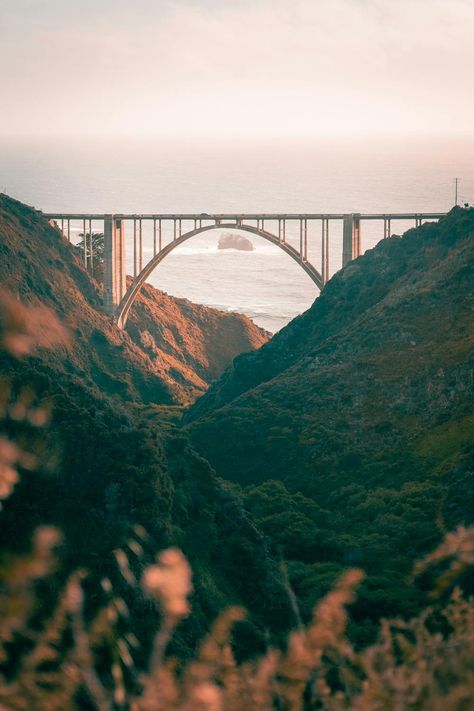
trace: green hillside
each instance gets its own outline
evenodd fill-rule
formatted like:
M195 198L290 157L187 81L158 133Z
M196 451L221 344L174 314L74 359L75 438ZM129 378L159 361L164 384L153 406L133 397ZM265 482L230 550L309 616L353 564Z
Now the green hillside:
M194 572L193 614L177 633L176 642L181 656L188 656L219 611L230 604L244 605L250 612L249 621L242 625L241 653L261 648L267 628L284 630L292 620L288 597L266 541L244 509L238 496L217 479L207 462L199 456L173 424L179 414L175 398L204 383L205 359L214 370L221 364L207 352L188 352L184 335L190 328L199 344L207 339L207 327L220 339L231 337L226 352L246 342L260 330L244 321L239 332L238 317L230 318L199 306L199 320L193 319L193 305L183 299L175 303L149 287L132 320L134 341L102 312L99 288L76 259L71 248L45 219L26 206L4 196L0 197L0 272L3 288L0 297L0 469L11 450L10 441L33 452L37 464L33 470L19 462L19 481L0 508L0 581L7 584L12 556L29 550L33 530L42 525L56 525L64 535L59 568L40 595L41 615L47 614L71 570L87 570L87 607L94 612L103 604L102 578L111 579L117 595L122 595L131 611L127 624L141 643L136 662L144 664L146 649L158 622L155 610L122 576L114 553L134 542L144 548L136 563L137 574L166 546L179 546L191 560ZM67 327L68 339L53 349L39 348L20 360L2 346L2 338L9 328L28 327L28 308L42 304ZM165 368L158 352L163 324L153 319L162 313L164 302L180 320L182 349L171 343L173 370ZM30 408L44 407L52 412L50 426L35 428L29 420ZM140 329L154 334L154 353L140 345ZM20 637L14 655L16 665L29 643ZM146 544L136 538L136 530L146 531ZM48 330L48 316L43 316L43 332Z
M246 506L273 544L274 551L288 561L291 582L307 616L315 599L326 590L343 567L362 566L370 575L353 613L359 642L368 640L380 615L413 614L425 600L423 591L410 586L407 577L413 562L438 542L444 531L474 520L474 210L455 209L438 224L432 223L387 240L335 275L309 310L286 327L258 351L237 357L222 377L190 410L185 419L194 444L220 475L241 487Z

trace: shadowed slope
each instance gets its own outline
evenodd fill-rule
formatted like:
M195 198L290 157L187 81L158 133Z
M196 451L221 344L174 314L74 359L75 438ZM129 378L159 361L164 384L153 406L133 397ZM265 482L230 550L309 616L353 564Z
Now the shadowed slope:
M220 474L247 487L247 505L284 556L294 561L292 583L303 598L312 599L342 565L358 564L382 577L358 604L365 621L399 609L410 614L416 601L401 584L413 560L437 542L442 530L473 519L474 503L473 440L474 406L474 210L455 209L438 224L430 224L385 241L337 274L306 313L293 321L257 352L238 357L222 377L189 411L187 421L194 444Z
M135 589L121 575L114 552L128 545L138 523L146 532L144 554L150 561L163 546L178 545L189 555L195 570L195 614L186 621L176 643L181 655L187 655L219 610L230 603L244 604L255 616L245 629L242 647L246 652L262 645L265 628L281 629L292 620L288 597L266 542L249 517L236 494L216 478L208 463L193 451L186 436L173 426L176 408L155 404L172 401L181 392L189 394L189 379L181 391L174 380L162 378L148 355L99 310L99 290L73 256L71 248L36 212L4 196L0 198L0 278L22 302L46 304L69 325L69 335L54 349L37 348L20 358L0 344L0 465L5 455L17 450L5 446L10 440L34 454L18 464L20 471L11 496L0 506L0 568L13 552L27 551L33 530L43 524L58 526L64 535L58 578L78 567L87 571L87 606L96 611L103 600L101 582L105 575L114 583L114 593L126 598L129 609L125 626L141 640L136 663L145 664L147 647L157 623L157 615ZM158 327L152 319L164 307L173 308L171 297L156 296L150 289L144 308L158 308L148 318L147 328ZM34 612L41 617L48 613L62 581L54 579ZM15 323L15 299L9 297L0 302L0 337L6 324ZM203 374L219 367L218 359L206 351L202 342L195 359ZM50 426L37 428L28 413L43 405L52 411ZM184 311L192 314L193 306L183 301L183 312L175 306L189 330ZM212 311L208 318L214 329L219 322L219 313ZM41 322L56 322L48 310ZM205 308L198 307L203 325L207 317ZM170 344L183 364L183 353ZM163 351L169 342L163 334Z

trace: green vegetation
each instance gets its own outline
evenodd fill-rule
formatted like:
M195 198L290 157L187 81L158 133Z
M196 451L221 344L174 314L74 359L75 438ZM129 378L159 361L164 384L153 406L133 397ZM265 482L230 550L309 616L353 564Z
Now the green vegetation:
M456 209L438 225L428 225L383 243L334 277L312 308L257 351L238 357L217 383L183 417L166 372L101 313L99 291L56 231L29 209L3 197L0 201L0 274L16 296L0 293L0 533L0 596L5 622L0 639L0 702L13 710L112 709L127 711L132 697L143 711L182 709L366 709L413 708L470 710L468 693L472 680L472 605L456 592L448 605L454 579L468 595L474 590L471 531L458 529L413 577L413 567L452 530L474 522L474 211ZM178 613L163 596L163 559L155 562L157 552L172 546L182 550L193 568L192 615L182 598ZM230 604L245 608L248 614L224 613L201 652L195 653L213 621ZM151 652L159 664L139 684ZM31 263L38 234L44 247L36 263ZM176 550L170 557L185 572L188 565ZM163 662L170 652L180 659L177 669ZM144 302L147 330L156 313ZM401 616L403 620L380 626L380 619ZM429 595L439 578L436 601ZM361 567L367 577L349 571Z
M104 273L103 265L104 247L104 234L96 232L79 233L80 240L75 246L79 261L80 260L84 260L84 248L89 266L91 263L91 253L92 255L92 273L94 277L99 283L103 283Z
M438 224L429 224L382 243L334 277L309 311L294 321L257 352L239 356L222 377L191 409L184 419L194 444L220 475L238 484L245 506L272 544L272 551L286 561L289 579L307 620L315 601L347 566L359 565L369 573L368 582L362 585L349 627L354 640L362 646L372 639L380 616L399 614L409 618L427 603L423 586L413 587L409 578L412 563L436 545L447 529L474 522L474 210L455 209Z
M180 628L174 642L182 657L189 656L213 619L228 603L243 604L251 613L241 645L246 655L261 646L269 628L278 636L292 623L290 604L277 567L268 552L267 543L246 514L239 499L215 477L207 462L197 455L175 425L181 409L173 403L166 374L151 366L151 361L99 310L100 299L91 280L73 256L71 248L42 218L26 207L3 196L0 201L0 247L6 259L0 263L0 274L16 296L1 295L0 314L0 440L19 442L29 450L34 443L37 462L34 472L20 462L18 480L0 513L1 569L8 580L11 556L27 554L36 527L53 524L65 536L59 552L59 569L38 600L39 608L31 611L33 618L41 619L56 599L65 578L78 568L87 571L86 596L89 613L99 608L103 598L102 581L105 576L126 596L130 612L125 628L139 639L143 650L137 654L137 666L144 663L148 644L158 620L145 601L125 589L114 553L135 538L136 525L147 534L143 568L163 546L179 545L191 559L195 573L194 616ZM52 413L50 425L36 430L27 418L18 418L17 413L43 404ZM46 302L68 324L63 338L56 344L50 342L57 320L52 309L28 310L21 302ZM20 328L18 353L2 345L3 335ZM19 639L12 664L16 664L28 647ZM43 250L36 255L35 243L41 237Z
M5 554L27 550L34 528L44 524L57 526L64 534L61 558L61 578L77 568L88 570L88 591L92 600L100 600L101 581L105 574L117 585L119 577L113 551L127 543L137 523L147 531L149 555L170 544L179 545L193 561L196 577L195 616L178 640L182 654L188 655L219 611L232 600L254 611L254 636L257 641L275 617L280 621L276 628L285 629L291 618L288 600L275 565L268 555L265 542L246 515L237 497L218 481L206 461L196 455L170 421L171 410L138 406L130 407L93 392L74 377L60 374L34 356L20 362L5 353L0 358L0 368L9 385L4 394L9 409L17 399L22 400L25 384L34 395L34 402L52 404L52 418L49 429L41 433L39 452L44 452L38 472L21 471L20 481L1 511L1 547ZM135 601L129 627L145 644L150 632L150 621L139 601ZM30 430L7 416L3 424L4 434L26 441ZM220 543L226 541L225 551Z

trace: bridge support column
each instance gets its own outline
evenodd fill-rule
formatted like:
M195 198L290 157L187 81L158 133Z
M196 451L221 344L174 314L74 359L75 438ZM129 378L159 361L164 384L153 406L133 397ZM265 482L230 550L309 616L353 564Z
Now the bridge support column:
M343 226L343 244L342 265L343 267L352 260L360 256L361 252L360 227L360 214L354 213L352 214L344 215Z
M107 215L104 220L104 309L111 316L115 315L116 309L120 302L126 291L126 276L125 243L124 221L112 215Z

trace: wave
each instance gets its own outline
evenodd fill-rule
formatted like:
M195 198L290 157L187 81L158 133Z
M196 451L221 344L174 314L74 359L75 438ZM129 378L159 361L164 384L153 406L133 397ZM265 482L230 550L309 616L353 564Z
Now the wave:
M295 317L295 311L285 313L280 310L270 311L264 307L259 308L257 307L237 307L226 304L212 302L207 302L203 305L228 313L236 313L249 316L251 318L255 317L276 320L288 321Z
M201 246L185 245L181 245L176 248L173 253L180 256L191 256L212 255L239 254L249 256L264 253L268 255L273 254L279 255L280 251L278 247L271 245L256 245L254 250L250 251L234 249L220 249L215 245L205 245ZM151 248L147 247L144 247L143 253L151 256L152 252Z

